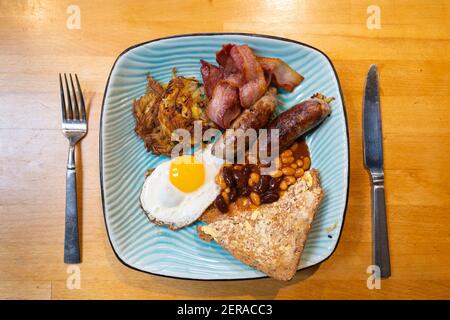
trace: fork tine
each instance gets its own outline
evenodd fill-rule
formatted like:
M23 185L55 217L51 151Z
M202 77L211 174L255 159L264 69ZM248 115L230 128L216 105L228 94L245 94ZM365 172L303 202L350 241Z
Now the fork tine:
M65 102L64 91L63 87L61 74L59 74L60 90L61 99L62 117L63 122L67 121L66 120L66 106Z
M66 74L64 74L66 90L67 96L69 119L73 119L73 114L72 103L71 99L72 100L70 93L70 92L67 79Z
M79 109L78 104L76 91L75 90L73 81L72 76L73 75L69 74L72 89L72 93L74 105L75 116L74 119L79 120Z
M81 120L86 120L86 113L84 100L82 92L79 81L76 73L75 76L76 82L77 84L78 92L81 108L81 116L82 116Z

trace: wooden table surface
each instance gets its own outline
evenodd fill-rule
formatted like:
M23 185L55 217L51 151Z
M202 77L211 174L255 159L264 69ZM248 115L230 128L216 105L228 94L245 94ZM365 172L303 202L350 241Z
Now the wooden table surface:
M52 1L48 0L12 1L0 0L0 298L74 299L115 298L121 299L240 298L295 299L356 298L371 299L450 298L450 100L450 1L352 0L180 1ZM103 94L108 74L118 54L131 45L164 36L183 33L224 31L249 32L282 36L305 42L322 50L331 58L340 77L347 109L350 143L351 173L349 202L341 240L333 256L318 267L299 272L293 280L287 283L266 279L248 281L206 282L180 280L148 275L127 268L116 259L107 238L101 204L99 177L99 121ZM361 117L363 85L368 66L377 62L380 72L388 218L392 268L392 278L381 282L381 289L368 289L366 269L371 263L371 226L369 177L363 166ZM60 130L60 104L57 77L58 72L78 72L90 106L89 132L78 150L79 205L81 209L83 262L80 266L80 289L68 289L68 268L63 263L64 216L67 143ZM370 5L377 5L380 10L380 29L369 29L366 21L377 22Z

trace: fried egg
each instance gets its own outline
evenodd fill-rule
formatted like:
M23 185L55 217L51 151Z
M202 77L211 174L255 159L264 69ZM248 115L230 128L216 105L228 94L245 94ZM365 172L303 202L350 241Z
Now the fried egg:
M210 146L191 155L183 155L162 163L156 167L152 174L147 177L144 183L140 197L141 206L152 221L158 224L167 226L173 229L178 229L195 222L220 193L220 189L215 181L215 177L223 164L223 160L217 158L211 154L211 146Z

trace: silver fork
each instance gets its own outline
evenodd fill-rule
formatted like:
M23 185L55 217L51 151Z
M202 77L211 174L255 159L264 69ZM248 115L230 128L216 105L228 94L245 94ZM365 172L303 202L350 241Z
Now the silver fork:
M78 91L78 99L75 89L71 73L69 76L72 90L70 90L66 74L64 76L66 93L65 95L61 74L59 74L62 115L62 130L64 135L69 141L69 148L67 165L66 184L66 198L65 221L64 263L69 264L80 263L80 250L78 220L76 180L75 151L75 144L82 139L87 134L87 126L85 104L77 75L75 73L75 78Z

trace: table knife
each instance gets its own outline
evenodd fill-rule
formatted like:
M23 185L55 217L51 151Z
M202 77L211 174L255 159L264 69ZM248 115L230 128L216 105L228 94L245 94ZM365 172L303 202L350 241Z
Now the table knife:
M381 278L386 278L391 275L386 212L384 181L383 156L382 134L380 108L378 69L376 65L372 65L369 70L366 81L363 104L363 125L364 163L370 174L372 186L372 224L373 246L373 265L380 267L380 274Z

